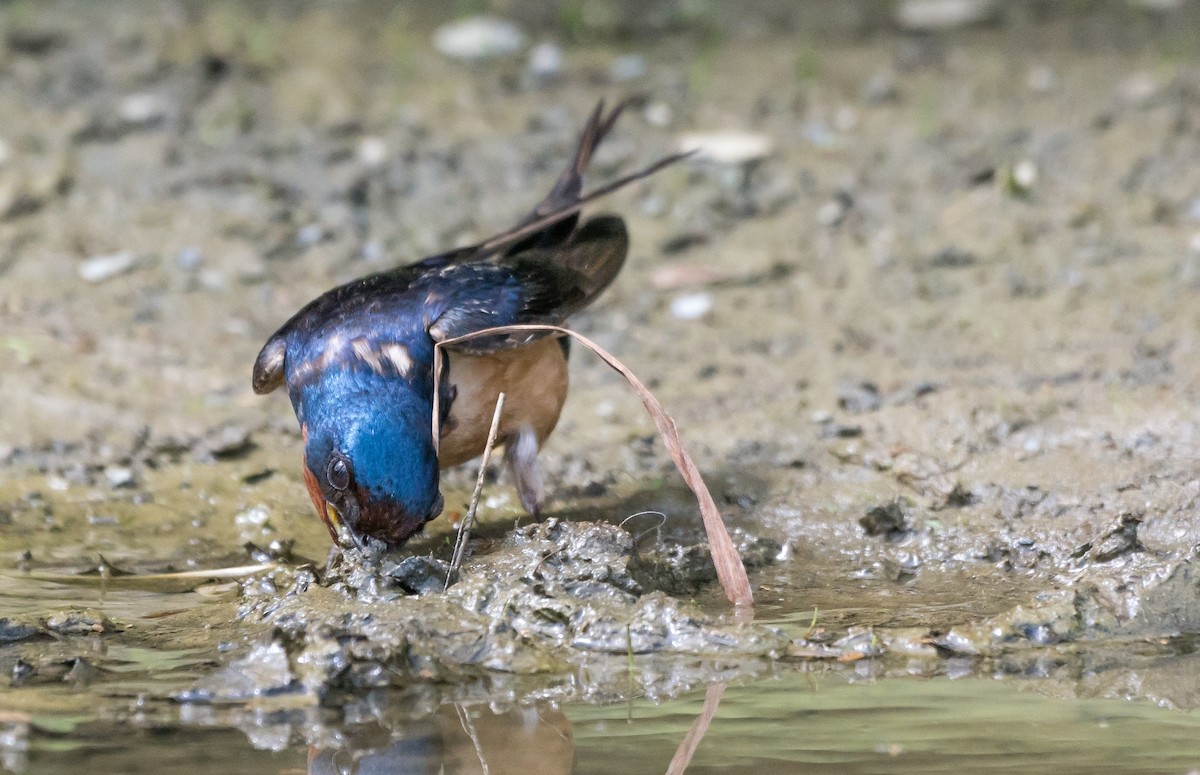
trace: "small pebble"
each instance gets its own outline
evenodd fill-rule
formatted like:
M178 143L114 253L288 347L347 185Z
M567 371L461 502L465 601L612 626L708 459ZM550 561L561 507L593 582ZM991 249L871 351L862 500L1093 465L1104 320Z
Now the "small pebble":
M386 257L386 249L383 243L378 240L369 240L363 244L360 252L361 258L365 261L372 263L378 263L383 261Z
M863 87L862 94L863 101L869 104L878 104L895 100L900 95L896 79L892 73L885 71L881 71L873 74Z
M833 149L838 147L841 141L837 133L830 127L822 121L810 121L802 128L802 135L804 139L820 149Z
M104 475L110 486L114 488L126 487L132 484L134 480L133 472L130 468L123 466L109 466L104 469Z
M1022 188L1028 190L1037 182L1038 172L1035 162L1025 159L1017 163L1013 170L1013 179L1016 184Z
M84 281L92 283L99 283L129 271L133 268L136 262L134 253L127 251L114 254L95 256L87 259L80 265L78 271L79 275Z
M386 161L388 154L388 148L386 144L381 138L373 136L366 136L359 141L356 151L356 157L361 164L368 167L377 167Z
M50 631L60 635L82 635L120 631L120 627L115 626L113 622L101 611L89 608L66 609L50 613L42 621L43 626Z
M835 226L841 223L848 211L848 205L845 199L840 197L831 200L819 207L816 213L817 222L821 225L826 227Z
M670 302L670 311L675 318L682 320L695 320L705 317L712 310L714 302L711 294L702 292L678 295Z
M839 385L837 391L839 408L855 414L875 411L883 406L883 397L876 384L866 381L850 382Z
M1119 98L1127 103L1136 104L1144 103L1154 97L1158 92L1161 86L1159 79L1147 72L1141 71L1132 74L1125 78L1118 86L1117 90Z
M223 290L227 284L227 278L225 273L214 269L210 269L199 272L198 278L200 285L206 289L214 291Z
M1038 170L1036 165L1033 161L1026 159L1018 162L1009 169L1003 180L1004 185L1010 194L1025 196L1030 193L1038 178Z
M647 65L644 57L639 54L627 54L614 59L609 70L610 79L614 82L619 83L639 79L647 74Z
M118 117L127 125L136 126L144 126L153 124L161 120L166 115L166 107L161 98L157 95L150 93L135 93L127 96L120 101L117 108Z
M1027 77L1027 85L1030 90L1036 93L1043 94L1054 91L1059 86L1059 79L1057 73L1052 67L1045 65L1038 65L1030 68Z
M324 227L317 223L313 223L302 228L297 232L295 240L297 247L301 249L309 248L321 242L325 235Z
M524 43L524 36L520 28L511 21L491 16L475 16L458 20L441 26L435 31L433 41L435 49L447 57L465 61L481 61L487 59L512 55L520 51Z
M190 246L182 249L176 256L176 263L179 268L185 270L193 270L199 267L202 260L202 252L198 247Z
M648 217L661 217L667 213L667 203L664 197L658 194L651 193L644 198L639 205L639 209L642 214Z
M853 108L849 106L841 106L835 113L833 121L834 128L839 132L844 133L850 132L857 128L859 121L858 112Z
M673 112L669 105L660 101L655 101L647 105L643 112L643 116L647 123L658 128L664 128L670 125L673 119Z
M536 79L540 81L549 81L561 75L564 67L565 58L562 48L553 42L545 41L534 46L530 51L527 66L529 73Z

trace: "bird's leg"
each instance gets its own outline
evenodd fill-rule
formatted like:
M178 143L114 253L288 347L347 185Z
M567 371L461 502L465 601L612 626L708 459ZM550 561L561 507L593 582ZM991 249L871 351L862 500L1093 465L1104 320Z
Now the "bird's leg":
M328 574L335 566L337 562L342 556L342 550L340 545L335 542L330 548L324 568L324 574Z
M525 510L537 520L544 501L544 478L536 460L539 449L536 435L532 427L525 425L506 439L504 459L507 467L512 477L520 500Z

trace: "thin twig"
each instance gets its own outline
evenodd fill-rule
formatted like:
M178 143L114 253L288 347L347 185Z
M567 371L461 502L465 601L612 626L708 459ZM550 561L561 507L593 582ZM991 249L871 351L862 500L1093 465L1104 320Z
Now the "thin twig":
M572 337L597 355L624 377L638 395L659 432L676 466L697 498L719 582L726 597L738 607L748 610L753 606L753 596L743 562L726 529L719 510L696 465L682 444L674 421L659 401L628 368L602 347L581 334L559 326L536 324L523 324L490 328L435 343L434 378L436 387L441 373L441 348L481 337L517 331L540 332ZM440 434L438 391L435 386L434 396L433 427L435 444Z
M454 550L445 588L449 588L453 577L461 565L482 492L486 470L490 459L491 452L495 444L506 395L502 391L497 397L493 418L484 450L476 483L468 511L459 526Z
M10 578L27 579L74 585L98 585L110 589L144 589L158 591L170 589L190 590L211 580L238 579L256 575L283 566L273 562L252 565L162 573L137 574L113 576L109 575L89 575L36 571L26 572L0 571L0 579Z

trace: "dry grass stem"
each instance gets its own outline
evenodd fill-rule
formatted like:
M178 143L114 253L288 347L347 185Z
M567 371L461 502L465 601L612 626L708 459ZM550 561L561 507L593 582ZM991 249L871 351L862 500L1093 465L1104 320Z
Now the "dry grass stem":
M448 589L455 574L461 565L477 510L491 453L495 444L506 395L502 392L498 394L491 425L485 446L476 483L467 513L460 523L445 588Z
M438 342L435 347L434 368L435 386L440 378L442 362L441 348L481 337L523 331L569 336L592 351L624 377L638 395L659 432L676 466L697 498L714 563L722 589L727 598L737 606L747 608L753 605L753 597L744 565L731 539L715 502L694 462L683 446L674 421L662 405L636 376L610 353L583 335L559 326L529 324L494 327ZM433 432L435 444L440 434L438 391L434 390Z
M174 590L187 591L210 581L246 578L269 571L280 566L274 563L263 563L251 565L209 569L201 569L177 572L121 575L81 574L60 573L41 571L0 573L0 577L7 576L61 584L99 586L110 589L141 589L157 591Z

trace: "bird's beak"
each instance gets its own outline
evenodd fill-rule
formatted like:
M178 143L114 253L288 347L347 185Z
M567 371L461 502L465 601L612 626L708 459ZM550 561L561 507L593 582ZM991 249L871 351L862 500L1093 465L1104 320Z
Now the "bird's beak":
M348 537L359 551L365 555L367 551L367 546L360 536L344 521L341 514L333 504L326 501L325 506L325 516L324 520L334 537L334 542L340 546L344 546L345 538Z
M305 482L312 501L319 516L325 524L335 544L341 545L343 535L348 535L355 545L361 551L365 551L365 546L362 540L350 526L346 523L338 509L325 498L315 476L308 466L303 466Z
M325 515L324 520L329 527L335 534L341 531L345 526L340 514L334 505L326 500L325 507Z
M325 524L330 533L332 539L337 543L339 530L344 524L336 508L326 500L314 474L305 463L302 467L307 489L318 515Z

